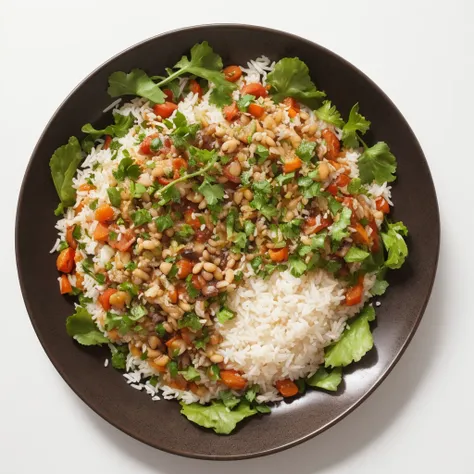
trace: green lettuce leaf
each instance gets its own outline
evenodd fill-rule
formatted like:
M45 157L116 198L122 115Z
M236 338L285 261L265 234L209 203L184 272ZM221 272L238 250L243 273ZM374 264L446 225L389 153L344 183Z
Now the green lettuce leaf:
M372 287L370 291L371 295L376 296L380 296L384 294L389 285L389 283L385 280L379 280L377 279Z
M370 253L364 250L357 247L353 246L348 251L344 257L344 260L349 263L357 262L361 262L365 260L366 258L370 256Z
M339 367L346 366L354 362L358 362L373 346L373 339L369 323L375 319L375 309L371 306L366 306L358 316L349 321L343 333L338 341L327 348L325 355L325 367Z
M83 345L89 346L92 345L99 345L110 342L97 327L88 311L78 305L75 313L67 318L66 323L66 330L69 336L73 337L78 342Z
M347 123L343 126L343 130L342 139L344 146L350 148L357 148L359 145L359 138L358 133L364 135L370 126L371 122L365 119L366 118L359 113L359 105L357 102L351 109Z
M129 73L127 74L123 72L115 72L109 76L108 82L109 81L108 93L112 98L126 95L133 95L145 98L155 103L164 103L166 95L162 91L143 70L138 69L134 69Z
M76 198L76 191L73 187L73 178L79 165L83 158L81 148L77 137L71 137L66 145L61 146L55 151L50 160L50 168L53 180L56 190L61 202L60 207L63 212L67 207L74 205Z
M189 420L203 427L212 429L218 434L230 434L236 427L237 423L245 419L258 413L256 409L252 408L248 402L244 400L233 410L228 408L220 401L211 403L211 405L205 406L198 403L194 403L187 405L182 403L181 413Z
M267 82L271 87L270 93L276 102L281 102L287 97L291 97L312 107L319 105L321 99L326 95L323 91L319 91L311 79L307 65L298 58L284 58L277 62L274 69L267 77Z
M347 228L350 224L350 220L352 213L351 209L345 206L341 213L338 221L333 224L331 228L330 235L333 241L339 242L350 234Z
M408 231L405 225L401 221L393 224L388 223L387 228L387 232L382 232L381 235L384 245L388 253L388 256L385 262L385 266L391 269L399 269L403 264L408 254L408 250L407 245L403 237L408 235Z
M339 366L329 372L322 367L320 367L317 372L306 380L307 385L312 387L324 389L330 391L337 391L337 389L342 380L342 370Z
M334 125L339 128L341 128L344 126L344 122L339 112L336 107L332 105L331 101L324 101L322 106L318 109L314 111L315 115L321 120Z
M396 159L385 142L379 142L372 147L365 150L359 159L358 163L360 174L360 178L363 184L371 183L375 180L376 184L382 184L385 182L393 182L396 178L395 174L397 166Z

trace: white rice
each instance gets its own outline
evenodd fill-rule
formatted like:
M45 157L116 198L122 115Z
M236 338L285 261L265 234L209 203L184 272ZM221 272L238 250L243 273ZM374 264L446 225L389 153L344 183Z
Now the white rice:
M364 287L366 292L363 302L356 306L348 307L342 303L345 297L346 286L323 269L300 277L294 278L289 271L273 274L269 280L252 277L248 278L236 291L229 296L228 305L237 315L234 319L220 326L220 331L224 339L220 346L220 352L229 366L244 373L246 378L253 384L258 384L262 390L260 401L268 401L281 399L273 386L276 381L288 378L294 380L314 373L324 359L324 348L339 338L344 328L346 320L357 313L370 296L369 292L374 282L374 276L365 276Z

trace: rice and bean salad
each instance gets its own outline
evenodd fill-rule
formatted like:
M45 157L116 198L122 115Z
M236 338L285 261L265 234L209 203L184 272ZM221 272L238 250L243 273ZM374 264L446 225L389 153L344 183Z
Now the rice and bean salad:
M384 141L369 147L362 138L371 125L354 104L346 121L310 78L307 66L297 58L284 58L275 63L263 55L244 66L224 66L219 55L205 42L196 45L164 76L150 76L140 69L110 75L108 93L117 100L104 111L113 123L99 130L86 123L81 142L75 137L54 152L50 164L53 180L61 202L56 210L58 238L51 252L57 252L60 293L74 296L75 313L66 319L66 332L82 345L108 345L111 353L105 364L123 371L128 385L149 394L153 400L177 398L181 404L181 413L190 420L219 434L229 434L243 418L270 412L269 403L300 395L310 388L336 392L342 377L342 368L361 359L374 345L369 323L375 319L375 307L368 301L386 291L385 270L400 268L408 254L404 223L390 221L391 182L395 180L396 159Z

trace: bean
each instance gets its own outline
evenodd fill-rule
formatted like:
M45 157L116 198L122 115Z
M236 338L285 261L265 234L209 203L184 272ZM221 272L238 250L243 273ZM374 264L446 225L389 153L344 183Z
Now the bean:
M210 255L207 249L204 249L202 255L204 260L208 260L210 259Z
M236 262L235 259L232 258L228 260L227 264L227 268L232 269L235 265Z
M318 167L318 177L320 181L323 181L327 179L329 175L329 167L327 163L323 161L324 162L319 162Z
M218 267L214 264L210 262L205 262L203 265L204 270L210 273L214 273L217 268Z
M170 324L166 321L161 324L163 324L163 328L165 329L167 333L172 333L173 331L173 329Z
M145 291L145 296L148 298L154 298L158 296L160 292L161 291L159 286L157 285L153 285Z
M214 278L219 281L223 279L224 278L221 270L219 269L221 268L217 268L214 273Z
M192 310L192 306L184 301L180 300L182 301L179 301L178 305L183 311L188 312Z
M309 116L306 112L302 111L301 113L300 111L300 116L301 120L306 121L309 117Z
M214 277L212 273L208 273L207 271L202 271L201 274L203 278L207 281L211 281Z
M167 355L163 355L161 356L156 358L153 362L157 365L161 367L163 367L169 363L170 359Z
M225 153L226 152L231 153L235 151L239 143L239 141L235 139L232 139L227 141L222 145L221 150L221 151Z
M124 304L129 304L131 301L131 297L129 293L124 291L118 291L110 296L109 301L110 304L115 307L121 309L126 305Z
M192 273L197 275L198 274L200 273L203 267L203 262L200 262L193 266Z
M215 131L215 136L220 138L224 137L224 136L226 133L225 129L221 128L222 127L217 127Z
M249 201L251 201L253 198L253 194L251 190L247 189L244 192L244 197Z
M240 176L241 172L241 166L239 162L237 161L233 161L228 167L228 171L232 176L236 176L234 177Z
M152 250L157 247L158 243L158 242L150 240L147 240L143 242L143 248L147 250Z
M159 357L163 354L160 351L152 349L147 349L147 357L150 359L154 359Z
M206 199L204 199L199 203L198 208L201 210L205 209L207 207L207 203Z
M219 363L223 362L224 358L222 355L218 354L215 354L210 357L211 362L216 363L216 364Z
M217 289L221 289L225 288L230 284L227 281L223 280L218 282L217 281L216 287Z
M240 190L239 190L234 193L234 197L233 198L235 203L238 205L242 202L243 196L243 192Z
M196 192L192 192L192 193L187 194L186 199L194 203L200 203L204 198L205 197L201 194Z
M133 270L132 275L135 277L140 279L144 281L148 281L150 278L150 276L145 272L141 269L137 268L138 269Z
M265 139L265 142L267 146L271 147L275 147L276 145L275 141L271 137L267 136Z
M160 269L163 274L168 275L172 267L172 264L169 262L162 262L160 265Z
M153 350L157 348L159 344L160 341L158 337L154 335L150 335L148 339L148 343L151 349Z

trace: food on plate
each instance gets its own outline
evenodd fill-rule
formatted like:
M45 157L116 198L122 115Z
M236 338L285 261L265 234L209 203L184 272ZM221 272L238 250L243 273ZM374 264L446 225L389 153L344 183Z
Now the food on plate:
M154 400L176 398L182 403L181 412L192 422L228 435L242 419L271 411L267 404L302 394L309 387L335 392L342 379L342 368L361 359L374 346L370 325L376 311L369 301L387 290L386 269L399 269L408 255L404 223L390 221L391 184L395 179L396 159L384 141L368 147L362 138L371 125L354 104L346 120L311 80L307 66L297 58L284 58L275 63L263 56L243 66L223 64L219 55L205 42L196 45L164 76L151 76L139 69L110 75L108 93L117 100L111 105L113 123L98 131L91 123L82 126L83 140L74 137L55 151L49 163L60 203L56 210L58 238L54 246L60 293L75 297L75 313L66 319L66 331L81 345L109 345L111 366L125 371L124 376L133 388L146 391Z

